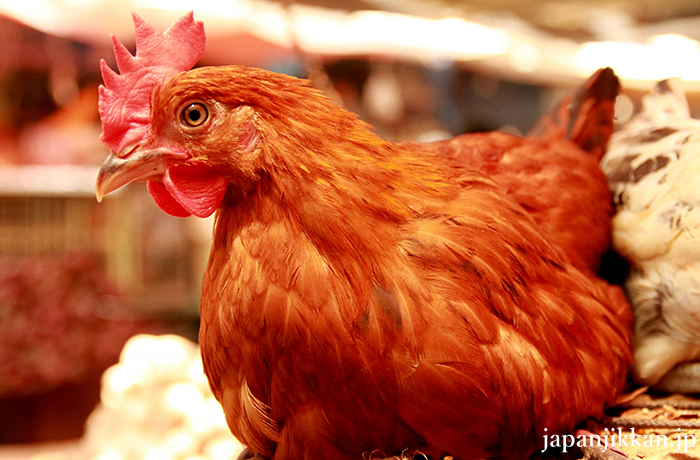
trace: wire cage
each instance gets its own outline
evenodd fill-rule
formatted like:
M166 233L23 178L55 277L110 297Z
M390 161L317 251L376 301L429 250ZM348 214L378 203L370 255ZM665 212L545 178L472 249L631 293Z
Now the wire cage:
M109 278L125 296L129 306L142 315L196 315L202 271L209 245L207 233L188 219L176 219L166 215L157 209L141 184L133 184L107 198L100 204L95 200L94 187L97 169L92 167L64 166L21 166L0 169L0 261L10 263L28 258L57 256L63 254L89 254L99 259Z

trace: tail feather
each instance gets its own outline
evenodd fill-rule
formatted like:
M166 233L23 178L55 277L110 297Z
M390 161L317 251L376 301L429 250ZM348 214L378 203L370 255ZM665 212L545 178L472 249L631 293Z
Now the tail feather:
M680 119L685 120L691 118L689 106L680 79L675 78L661 81L655 86L651 92L643 97L642 102L642 113L650 120L654 123L663 126L667 124L670 120L675 120Z
M614 111L615 101L620 91L620 81L610 67L598 70L585 82L574 97L566 98L553 113L545 115L530 132L530 136L537 137L567 139L599 159L604 155L608 141L614 130Z

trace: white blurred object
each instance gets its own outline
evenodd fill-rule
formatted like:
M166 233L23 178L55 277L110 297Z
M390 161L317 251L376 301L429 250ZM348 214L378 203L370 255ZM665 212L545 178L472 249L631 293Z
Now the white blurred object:
M631 272L626 281L626 288L635 313L634 351L635 363L633 375L639 383L672 392L696 393L700 391L699 366L684 363L700 360L700 195L700 120L691 118L686 99L677 79L659 82L654 91L644 97L642 110L613 135L600 167L607 174L616 207L616 214L612 220L614 249L630 263Z
M404 114L405 107L399 81L396 75L388 65L375 65L373 71L365 85L363 99L369 113L375 118L386 124L394 124L399 122Z
M235 460L244 448L229 432L222 409L211 393L202 369L201 359L197 345L181 337L173 335L156 336L140 335L129 340L121 354L120 363L107 370L103 376L101 403L88 420L86 441L91 460Z

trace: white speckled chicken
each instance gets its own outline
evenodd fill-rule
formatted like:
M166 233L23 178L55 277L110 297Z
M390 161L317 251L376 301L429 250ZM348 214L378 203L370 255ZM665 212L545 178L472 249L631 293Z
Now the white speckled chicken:
M613 195L617 212L613 220L613 244L616 251L629 261L632 270L625 285L636 316L634 377L640 383L673 392L700 392L700 366L679 364L697 360L700 355L700 223L700 120L691 118L687 102L675 79L659 82L652 92L644 97L641 111L614 134L601 166L607 176Z

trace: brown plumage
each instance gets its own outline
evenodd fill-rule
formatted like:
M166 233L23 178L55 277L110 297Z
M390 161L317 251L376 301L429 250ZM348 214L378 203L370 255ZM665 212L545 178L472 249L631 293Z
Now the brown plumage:
M380 139L366 125L300 80L260 70L234 66L196 69L167 78L153 91L147 135L108 158L98 180L99 196L134 178L147 179L151 193L163 209L177 215L216 213L214 238L202 290L200 344L206 372L233 434L260 454L275 459L360 459L373 452L386 456L420 451L437 459L448 454L458 459L524 458L542 445L543 434L563 433L588 416L596 416L619 394L630 362L629 331L619 313L628 307L608 297L605 284L574 266L518 199L516 194L459 155L445 154L446 144L394 144ZM541 193L554 193L542 185Z
M612 69L606 68L598 71L582 86L574 98L567 97L552 114L544 117L525 138L497 132L473 134L442 142L439 148L444 154L454 156L466 164L483 172L504 187L509 195L531 214L550 240L563 250L575 266L593 274L597 273L602 255L611 245L611 230L612 202L605 176L598 166L613 130L614 105L620 84Z

